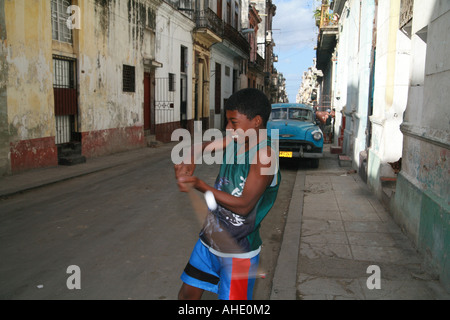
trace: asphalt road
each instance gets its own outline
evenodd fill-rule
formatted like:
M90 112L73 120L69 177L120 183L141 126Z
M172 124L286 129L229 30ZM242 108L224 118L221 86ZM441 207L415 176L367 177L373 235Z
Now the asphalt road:
M0 200L0 299L176 299L181 282L179 278L197 239L201 224L194 211L189 196L179 192L175 182L169 153L162 153L147 159L142 159L123 165L37 189ZM297 169L297 163L282 163L282 182L275 206L263 222L261 232L263 240L260 268L266 279L258 279L255 288L254 299L268 299L284 228L286 215L291 197ZM199 177L212 184L218 172L218 166L199 165L196 172ZM216 299L215 295L205 294L204 299ZM77 266L80 272L67 269L72 266Z

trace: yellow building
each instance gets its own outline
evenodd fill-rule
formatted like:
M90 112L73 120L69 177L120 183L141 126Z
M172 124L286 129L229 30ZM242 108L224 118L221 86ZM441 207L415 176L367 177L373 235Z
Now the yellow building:
M151 133L152 118L151 114L154 70L159 66L155 61L154 42L156 12L161 0L102 1L98 0L47 0L43 1L5 0L0 2L1 67L0 72L0 174L7 174L38 167L53 166L64 161L64 148L78 150L78 158L97 156L145 145L145 132Z
M0 1L1 58L2 64L0 77L1 103L1 130L0 169L2 174L34 167L57 165L57 151L55 143L55 115L53 97L52 35L50 1Z
M202 2L199 9L196 20L196 26L193 33L194 45L194 63L195 69L193 77L193 111L195 121L201 121L203 130L208 129L209 125L210 110L209 95L210 85L211 51L211 46L222 41L223 29L223 24L214 11L208 7L204 7Z

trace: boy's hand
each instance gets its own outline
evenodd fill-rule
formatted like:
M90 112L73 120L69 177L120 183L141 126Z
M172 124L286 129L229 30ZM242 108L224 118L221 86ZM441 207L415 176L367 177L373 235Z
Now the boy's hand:
M196 188L200 180L197 177L193 176L184 175L177 178L177 183L180 191L183 192L188 192L191 190Z
M195 164L186 164L182 163L180 164L174 165L175 174L175 178L178 179L179 177L186 176L192 176L195 169Z

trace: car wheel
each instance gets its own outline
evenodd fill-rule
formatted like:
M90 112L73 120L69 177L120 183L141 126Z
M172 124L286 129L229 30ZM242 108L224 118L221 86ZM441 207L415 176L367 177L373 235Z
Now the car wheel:
M312 168L318 168L319 166L319 159L311 159L311 160L310 164Z

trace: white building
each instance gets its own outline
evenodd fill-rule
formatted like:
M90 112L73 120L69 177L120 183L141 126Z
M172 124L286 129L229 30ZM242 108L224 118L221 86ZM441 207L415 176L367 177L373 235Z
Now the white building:
M226 1L214 0L210 5L211 10L215 11L219 19L223 20L224 28L222 41L214 44L211 49L210 88L210 127L220 129L224 129L225 121L224 105L226 100L236 91L246 85L245 76L245 66L249 56L247 40L241 32L242 29L247 27L242 25L243 15L245 11L245 1L235 0Z
M155 58L158 64L155 74L155 89L154 96L155 104L154 109L155 117L154 117L157 139L164 141L170 141L170 135L174 129L182 127L187 127L187 120L193 118L192 109L192 97L193 93L192 86L193 60L193 42L191 33L195 26L195 23L189 15L189 11L183 11L177 10L179 3L177 2L173 5L163 1L157 12L156 18L155 47Z
M332 25L320 23L317 49L318 68L324 71L321 94L329 94L331 105L336 108L337 121L339 113L344 127L343 152L352 159L352 165L366 181L371 190L375 193L423 254L426 266L430 266L439 276L442 283L450 292L450 271L449 264L450 248L449 169L448 160L450 153L450 116L448 84L450 80L450 49L448 45L448 30L450 26L450 2L443 0L422 1L418 0L333 0L329 12L327 4L322 5L322 17L339 14L338 28L332 30Z
M407 46L402 48L411 58L408 70L401 69L397 71L408 74L407 85L407 105L400 128L403 138L401 170L398 174L394 196L391 202L391 210L396 220L408 233L421 252L425 255L426 263L433 267L448 291L450 291L450 213L449 203L450 187L449 181L450 133L450 90L448 90L450 81L450 51L448 31L450 27L450 2L445 0L421 1L402 1L399 12L402 37L406 37Z

